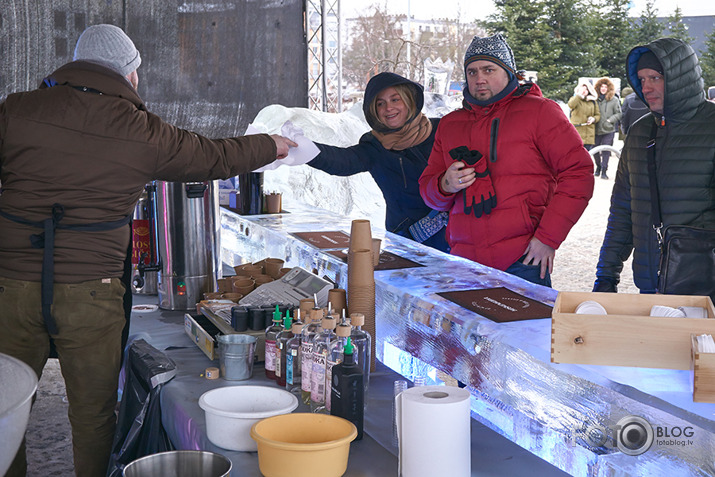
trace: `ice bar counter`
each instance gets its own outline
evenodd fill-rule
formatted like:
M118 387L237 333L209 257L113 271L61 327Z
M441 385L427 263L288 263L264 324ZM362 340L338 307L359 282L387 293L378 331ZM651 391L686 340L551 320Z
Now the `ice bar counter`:
M375 271L376 291L376 358L408 379L424 375L437 384L447 375L466 384L472 395L472 417L571 475L715 475L715 404L693 402L691 371L613 366L551 364L551 320L549 312L543 318L498 323L441 296L444 292L502 287L552 307L558 291L530 283L500 271L457 257L451 256L387 232L378 224L372 224L373 237L382 238L382 250L419 264L415 267ZM299 232L341 231L350 234L351 220L320 209L292 203L285 214L242 216L222 207L221 216L222 262L231 265L273 257L285 258L285 267L299 266L328 278L342 288L347 288L347 264L340 258L293 235ZM627 436L618 436L624 424L637 426L641 419L651 426L649 449L638 456L618 446Z

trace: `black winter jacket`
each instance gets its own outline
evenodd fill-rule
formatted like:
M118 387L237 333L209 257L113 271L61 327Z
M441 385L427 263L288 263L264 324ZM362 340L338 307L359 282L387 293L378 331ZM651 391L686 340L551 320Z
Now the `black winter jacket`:
M432 133L426 140L419 144L404 150L387 150L371 132L365 133L356 145L345 148L315 143L321 152L309 165L330 174L340 176L348 176L362 172L369 172L381 190L386 203L386 213L385 226L386 230L408 238L413 239L408 229L413 224L430 213L432 209L425 204L420 194L418 180L428 163L439 119L432 118ZM379 79L384 80L377 84L372 79L365 93L364 109L369 123L374 129L377 123L370 117L368 108L374 97L383 89L401 83L412 83L415 87L417 108L421 110L423 103L423 94L420 86L394 74L382 73ZM423 244L448 253L449 249L445 236L446 226L439 231Z
M597 268L597 278L594 291L615 291L624 262L634 250L633 267L635 285L644 293L651 293L656 291L659 254L657 239L652 224L646 148L654 122L657 126L656 143L656 172L661 201L663 225L689 225L702 228L715 228L715 103L706 102L697 56L689 45L671 38L662 38L647 45L634 48L627 57L627 70L629 82L640 99L644 100L636 69L639 57L648 49L654 53L664 68L665 90L664 110L662 115L652 112L631 126L623 148L612 194L610 214Z

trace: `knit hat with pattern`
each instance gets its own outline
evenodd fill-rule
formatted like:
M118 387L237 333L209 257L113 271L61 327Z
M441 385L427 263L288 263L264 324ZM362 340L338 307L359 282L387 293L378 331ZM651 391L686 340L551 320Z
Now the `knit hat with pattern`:
M466 52L464 62L465 72L468 65L473 62L479 60L485 60L490 61L505 69L511 78L516 75L516 67L513 52L501 34L495 34L495 35L481 38L476 36L473 39Z
M124 76L126 76L136 70L141 65L141 57L132 40L117 26L106 24L89 26L79 37L74 53L73 60L82 60L100 64L110 68Z

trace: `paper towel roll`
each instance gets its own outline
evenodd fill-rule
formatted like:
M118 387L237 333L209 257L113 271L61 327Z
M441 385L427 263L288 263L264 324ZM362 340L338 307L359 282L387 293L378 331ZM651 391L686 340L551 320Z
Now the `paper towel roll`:
M467 477L471 475L470 393L466 389L444 386L423 386L411 388L399 394L396 398L397 419L399 446L399 476L404 477L432 477L436 476Z

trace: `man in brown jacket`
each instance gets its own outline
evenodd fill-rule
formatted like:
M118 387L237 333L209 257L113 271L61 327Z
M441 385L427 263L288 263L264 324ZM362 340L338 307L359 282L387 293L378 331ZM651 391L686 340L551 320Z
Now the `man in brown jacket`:
M120 282L130 242L129 219L146 183L155 180L178 182L214 180L248 172L286 156L293 142L280 136L259 135L213 140L170 125L148 111L136 91L140 56L132 42L120 28L110 25L94 25L83 32L78 41L73 60L46 77L38 90L9 95L0 106L0 325L0 351L24 361L40 376L49 354L50 338L54 339L66 385L72 429L75 468L77 476L105 476L114 432L122 330L125 324L123 301L125 286ZM7 475L25 475L27 469L23 444Z

